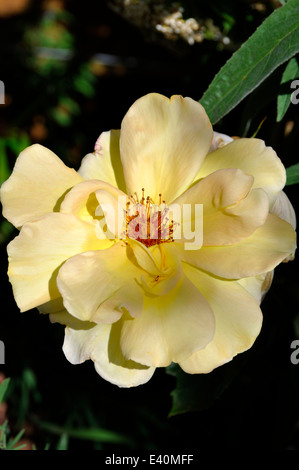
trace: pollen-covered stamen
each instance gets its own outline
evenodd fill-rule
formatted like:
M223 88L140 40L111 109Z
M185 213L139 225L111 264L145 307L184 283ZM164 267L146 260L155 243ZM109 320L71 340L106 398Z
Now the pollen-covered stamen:
M127 202L126 209L126 237L136 239L148 247L167 242L173 242L174 222L169 217L169 209L163 200L162 204L162 193L159 194L159 204L155 204L153 200L149 196L145 197L145 192L143 187L142 190L142 196L140 202L136 194L136 198L131 196Z

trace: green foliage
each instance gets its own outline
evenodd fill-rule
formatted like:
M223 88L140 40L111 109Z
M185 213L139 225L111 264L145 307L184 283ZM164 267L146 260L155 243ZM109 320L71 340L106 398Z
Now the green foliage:
M10 383L10 378L6 378L0 385L0 403L4 401L5 396L7 392L8 387Z
M291 101L291 96L293 92L291 85L292 81L299 78L299 62L298 57L293 57L288 63L283 73L281 81L281 89L279 94L277 98L277 122L281 121L285 115L290 105Z
M21 450L27 445L25 444L18 445L18 443L22 437L24 433L24 430L22 430L14 437L9 437L10 435L10 431L8 423L8 421L5 421L3 425L0 425L0 450Z
M168 373L176 377L176 386L172 393L172 406L169 415L174 416L185 413L202 411L208 409L224 393L240 370L246 358L242 357L236 359L232 362L207 374L194 374L196 375L187 374L176 364L172 364L167 369Z
M286 170L287 176L287 180L286 185L292 185L298 183L299 183L299 163L296 164L291 166Z
M21 151L30 145L30 141L27 134L24 132L19 132L15 130L10 132L5 138L0 138L0 185L7 180L10 175L12 169L10 162L10 156L12 156L14 161ZM7 242L13 231L14 227L5 219L1 217L0 224L0 244Z
M41 397L37 385L37 381L36 376L33 370L28 367L24 367L20 377L15 377L12 383L11 388L11 393L14 399L12 397L12 405L14 409L14 412L17 416L17 425L22 426L25 421L32 403L37 403L41 401Z
M25 39L27 46L31 53L29 61L32 66L41 74L45 76L53 72L61 74L63 69L67 68L67 59L73 54L74 42L74 37L69 29L72 18L66 11L62 10L51 11L51 14L44 13L39 22L26 30L25 35Z
M75 76L74 81L74 86L77 91L88 98L92 98L94 96L95 92L95 87L96 79L94 75L91 70L91 67L89 63L86 63L81 66L79 71L77 75Z
M298 0L289 0L286 5L274 11L242 46L233 55L221 69L215 77L200 101L206 110L212 123L215 124L237 105L251 92L257 87L280 65L295 55L299 50L299 30L298 7Z
M20 430L18 434L14 437L9 436L11 435L9 425L6 419L0 427L0 450L22 450L25 446L25 444L19 445L18 444L24 433L24 429ZM0 403L3 402L6 397L8 388L11 381L11 378L6 378L0 385Z
M15 160L19 153L23 150L30 145L30 141L26 133L22 132L12 131L4 138L0 138L0 185L9 177L11 172L11 168L9 162L9 157L8 152L11 152Z
M66 127L70 125L75 115L78 115L80 111L78 104L75 100L67 96L62 96L59 101L58 105L52 110L52 116L61 126Z
M119 433L102 428L89 427L87 428L80 427L76 428L68 426L64 427L59 426L55 424L40 420L34 419L35 424L41 429L50 432L48 433L59 435L60 437L57 447L67 447L70 438L90 441L98 443L104 443L119 444L132 445L133 443L131 439Z

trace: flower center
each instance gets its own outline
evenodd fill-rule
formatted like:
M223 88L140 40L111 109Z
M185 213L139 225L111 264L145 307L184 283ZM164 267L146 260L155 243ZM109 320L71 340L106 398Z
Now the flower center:
M174 221L170 219L169 209L164 200L162 202L162 194L159 194L159 204L155 204L149 195L145 199L143 187L141 201L138 200L138 197L131 196L127 202L126 211L126 236L135 239L148 247L168 242L173 242Z

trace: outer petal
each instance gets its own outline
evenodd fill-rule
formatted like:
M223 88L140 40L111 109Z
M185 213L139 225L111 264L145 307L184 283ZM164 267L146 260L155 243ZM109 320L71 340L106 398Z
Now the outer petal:
M97 372L106 380L121 387L131 387L146 383L152 376L155 370L153 367L147 367L130 360L126 360L122 354L119 345L119 340L121 320L113 325L97 325L87 322L81 322L81 328L79 325L76 329L67 327L65 331L65 337L63 349L67 359L73 364L81 363L88 359L93 359Z
M121 241L106 250L92 251L80 254L71 258L60 268L57 280L57 284L60 292L63 298L64 305L70 314L81 320L87 320L99 323L111 323L117 321L123 313L122 306L128 309L132 316L138 315L142 308L143 297L142 292L139 286L136 282L135 278L141 276L142 271L135 266L129 259L127 255L127 248ZM137 309L132 311L133 308Z
M281 191L278 195L278 196L272 208L271 213L275 214L276 215L282 219L285 220L291 224L295 231L296 229L296 215L293 207L289 199L284 191Z
M285 220L292 225L295 231L296 229L296 215L293 207L290 201L285 192L281 191L278 195L276 200L272 208L271 213L272 213L278 216L282 219ZM287 262L293 260L295 256L296 247L294 247L294 251L282 261Z
M195 184L174 201L173 204L189 204L202 203L209 211L218 209L219 208L225 208L237 203L248 195L254 180L252 176L245 174L242 170L236 169L222 169L214 172L201 180Z
M96 179L101 180L121 189L121 190L125 191L125 184L122 165L120 157L119 142L120 130L112 130L107 132L103 132L97 140L94 152L87 155L82 159L82 162L78 172L85 180L92 180Z
M210 148L210 152L211 152L217 149L226 145L234 140L233 138L225 134L216 132L214 130L213 134L213 138L212 143Z
M282 220L275 215L269 214L265 224L260 227L250 236L246 239L238 243L233 245L210 247L203 247L199 250L190 252L183 249L181 244L175 244L180 253L181 259L202 269L221 277L229 279L239 279L244 277L255 276L272 270L280 263L291 253L295 252L296 242L296 233L290 224Z
M262 189L255 189L250 191L253 181L253 177L248 175L237 169L223 169L215 172L209 175L195 184L173 203L178 205L191 204L192 206L191 217L188 218L194 221L196 204L203 204L203 246L233 244L238 242L252 234L256 229L264 223L269 211L269 203L267 195ZM187 223L190 223L183 214L183 233ZM184 206L182 212L184 215L185 210Z
M93 226L79 220L76 216L57 213L52 213L24 225L20 233L8 246L9 264L8 275L13 287L14 296L21 311L26 311L60 296L56 283L56 279L59 268L64 261L73 256L84 251L101 248L103 244L95 235Z
M34 144L23 151L17 159L12 173L8 180L1 186L1 200L3 207L3 215L7 219L14 225L18 227L31 220L53 211L58 211L61 202L66 192L73 186L82 181L82 177L74 170L67 167L53 152L38 144Z
M183 277L179 283L166 295L153 297L145 295L143 311L139 318L125 320L121 333L121 349L125 357L149 366L168 366L172 361L177 362L184 360L197 350L206 346L213 337L214 333L214 316L209 304L199 291L187 278Z
M121 127L120 147L128 195L136 192L141 195L141 189L145 188L145 195L150 197L158 203L160 192L168 204L191 184L200 167L202 162L210 147L213 134L212 128L208 118L202 106L190 98L184 98L180 96L173 96L170 100L160 94L152 93L141 98L135 102L124 117Z
M262 323L262 313L256 300L241 286L236 281L226 281L215 278L206 274L195 268L186 265L184 270L187 275L192 281L201 291L212 307L215 317L215 335L212 341L203 349L190 356L187 360L180 362L180 366L188 373L206 373L211 371L215 368L231 360L235 355L244 351L250 348L254 342L260 331Z
M276 152L270 147L266 147L264 142L260 139L246 138L240 138L222 147L207 155L201 167L196 179L200 179L219 169L226 168L238 168L242 170L247 174L254 176L254 181L253 188L262 188L267 192L270 202L270 206L272 206L279 192L284 187L286 180L286 174L285 169L281 161L277 156Z
M271 286L274 274L274 270L267 273L264 273L257 276L240 279L237 282L245 288L257 301L260 304L266 294Z
M90 180L88 181L84 181L77 185L69 191L61 205L61 212L68 214L72 214L76 215L83 220L90 221L94 221L98 214L98 209L102 199L98 196L103 192L109 195L114 202L114 208L111 204L111 209L115 211L117 216L117 210L118 198L123 198L126 202L126 195L117 188L106 182L98 180Z

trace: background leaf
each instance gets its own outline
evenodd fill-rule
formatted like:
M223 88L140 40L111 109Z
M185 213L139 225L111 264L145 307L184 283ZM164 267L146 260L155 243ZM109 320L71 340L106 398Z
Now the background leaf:
M286 169L287 176L287 180L286 185L292 185L298 183L299 183L299 163L294 165L293 165Z
M261 83L280 65L295 55L299 50L299 33L298 0L289 0L287 4L273 12L244 44L233 55L221 69L215 77L200 101L206 110L213 125L217 122L231 110Z
M10 378L6 378L0 385L0 404L3 401L8 388L10 382Z
M242 367L246 358L243 356L239 356L229 363L206 374L187 374L176 364L172 364L167 368L167 372L171 375L175 376L177 381L175 389L171 392L172 398L172 407L168 416L173 416L189 412L202 411L209 408L225 391L230 385L236 375Z
M291 96L294 90L290 86L292 81L297 78L299 78L299 64L298 57L293 57L288 63L283 73L281 81L281 89L279 94L277 98L277 122L280 122L283 118L288 109L291 102Z
M72 438L86 440L103 443L103 442L129 445L133 443L132 442L129 437L125 436L121 434L107 429L91 427L85 428L62 427L52 423L43 421L33 418L34 420L40 428L46 430L51 433L60 435L59 445L66 445L67 439Z

